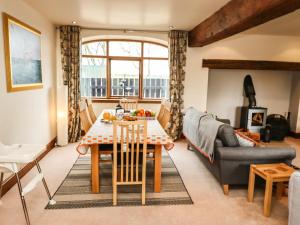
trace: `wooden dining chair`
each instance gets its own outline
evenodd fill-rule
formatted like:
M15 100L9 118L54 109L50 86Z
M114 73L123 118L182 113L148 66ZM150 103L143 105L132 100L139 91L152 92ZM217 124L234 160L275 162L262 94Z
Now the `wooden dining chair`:
M164 110L165 104L164 100L162 100L160 107L160 108L159 112L157 116L157 120L158 120L160 124L163 117Z
M113 151L113 205L117 205L117 187L120 185L142 185L142 204L145 205L146 181L146 165L147 143L147 121L140 120L142 121L114 121L113 128L113 142L114 146ZM140 161L140 157L142 158Z
M80 101L79 104L80 117L82 129L85 133L86 134L92 125L93 124L88 112L87 105L85 99L84 99Z
M165 130L167 128L170 117L170 114L171 102L166 99L162 99L160 110L158 115L157 118L158 121Z
M87 106L90 118L92 122L92 123L96 123L94 122L98 119L97 118L95 114L93 109L92 100L89 98L87 98L86 101Z
M136 99L130 99L122 98L124 99L120 99L120 104L124 110L134 110L138 109L138 100Z
M93 124L90 118L87 107L86 100L84 99L85 100L81 100L79 104L80 112L80 116L82 128L85 133L86 134L89 130ZM113 145L111 144L101 144L100 143L99 148L100 161L106 163L110 163L113 161L110 159L102 159L101 156L112 156L113 152Z
M170 113L170 109L166 107L164 107L164 110L162 118L160 123L162 127L166 130L168 126L171 114Z

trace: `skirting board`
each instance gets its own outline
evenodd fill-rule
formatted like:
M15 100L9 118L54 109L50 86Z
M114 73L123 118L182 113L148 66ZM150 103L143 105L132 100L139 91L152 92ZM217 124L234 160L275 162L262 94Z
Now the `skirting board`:
M17 182L16 177L17 176L13 175L10 177L4 182L2 190L2 196L8 192ZM37 160L39 161L47 155L55 146L56 142L56 138L55 138L47 144L46 149L38 158ZM35 164L34 163L30 163L26 165L25 165L18 173L21 179L24 175L25 175L33 168Z
M297 139L300 139L300 133L298 133L291 131L289 135L290 136Z

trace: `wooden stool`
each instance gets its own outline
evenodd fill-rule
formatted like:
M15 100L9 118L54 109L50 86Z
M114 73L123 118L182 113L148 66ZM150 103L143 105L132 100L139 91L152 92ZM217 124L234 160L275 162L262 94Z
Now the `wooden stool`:
M256 165L252 164L250 168L249 180L248 189L248 200L249 202L253 202L254 189L255 183L255 175L257 175L264 179L266 181L264 201L264 216L269 217L270 215L271 208L272 192L273 183L277 182L277 191L276 195L277 199L280 199L284 191L284 182L288 182L291 175L295 170L287 165L283 163L278 163L276 164L264 164Z

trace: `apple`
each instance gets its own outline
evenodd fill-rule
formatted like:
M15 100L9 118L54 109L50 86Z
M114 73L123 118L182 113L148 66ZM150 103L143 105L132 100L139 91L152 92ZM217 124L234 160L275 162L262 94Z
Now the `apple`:
M145 112L145 116L147 117L151 117L151 112L147 110Z

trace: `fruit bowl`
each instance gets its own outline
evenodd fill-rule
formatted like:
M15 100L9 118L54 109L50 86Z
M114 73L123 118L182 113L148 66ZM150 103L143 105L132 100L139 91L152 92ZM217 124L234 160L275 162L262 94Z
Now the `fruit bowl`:
M131 114L131 116L135 117L139 120L154 120L155 118L155 112L153 112L150 110L139 109L134 111Z

